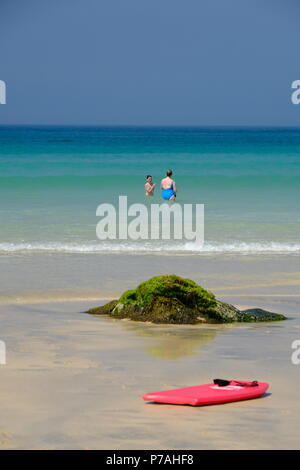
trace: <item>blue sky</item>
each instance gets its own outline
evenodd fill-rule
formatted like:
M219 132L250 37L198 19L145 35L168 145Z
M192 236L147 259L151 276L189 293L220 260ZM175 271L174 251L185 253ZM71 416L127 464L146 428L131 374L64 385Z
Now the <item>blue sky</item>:
M300 22L300 4L298 0L25 0L0 0L0 79L5 80L7 87L7 105L0 105L0 124L155 125L300 125L300 106L291 105L291 82L300 78L299 56Z

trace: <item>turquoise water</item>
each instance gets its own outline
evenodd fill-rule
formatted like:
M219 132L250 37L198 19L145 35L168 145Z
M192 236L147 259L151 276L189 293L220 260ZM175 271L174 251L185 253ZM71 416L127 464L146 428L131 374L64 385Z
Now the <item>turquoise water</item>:
M167 168L172 168L178 188L178 203L203 203L205 207L205 244L202 251L206 253L225 252L250 253L275 252L300 252L300 129L206 128L70 127L0 127L0 252L23 251L105 251L194 251L190 244L178 241L174 244L161 241L154 244L143 241L99 241L96 236L96 207L105 201L117 205L119 195L127 195L129 202L147 202L143 190L145 175L150 173L158 184ZM162 203L158 188L151 202Z

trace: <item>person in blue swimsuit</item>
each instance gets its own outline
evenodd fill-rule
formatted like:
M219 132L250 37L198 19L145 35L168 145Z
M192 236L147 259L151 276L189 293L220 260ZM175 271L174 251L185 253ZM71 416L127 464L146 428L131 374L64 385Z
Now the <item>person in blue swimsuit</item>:
M161 181L162 197L165 200L175 200L177 190L175 181L171 178L172 176L172 170L168 169L166 173L166 177Z

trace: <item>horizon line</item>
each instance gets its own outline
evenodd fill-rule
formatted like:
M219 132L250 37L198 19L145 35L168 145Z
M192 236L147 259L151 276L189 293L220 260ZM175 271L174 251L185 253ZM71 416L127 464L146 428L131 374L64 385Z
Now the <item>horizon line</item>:
M262 128L266 129L277 128L281 128L300 129L300 125L274 125L270 124L262 125L264 124L252 125L222 124L209 124L205 125L203 124L51 124L23 123L14 123L16 124L8 123L0 123L0 127L87 127L102 128L100 127L109 128L118 128L122 127L133 128L242 128Z

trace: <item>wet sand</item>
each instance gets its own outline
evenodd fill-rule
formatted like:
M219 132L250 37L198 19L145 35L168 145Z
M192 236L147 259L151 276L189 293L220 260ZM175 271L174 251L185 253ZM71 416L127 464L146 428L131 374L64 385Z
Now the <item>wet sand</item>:
M299 263L298 259L216 259L198 260L198 266L193 258L170 259L172 271L183 275L189 270L191 278L214 290L219 298L239 306L257 306L288 315L289 321L263 324L186 326L153 325L91 316L81 312L100 303L92 299L97 285L93 274L102 272L102 280L98 279L99 297L106 292L110 297L130 286L146 264L148 268L145 278L157 273L159 265L166 271L163 258L139 260L132 256L130 268L125 258L119 257L119 271L115 267L116 259L110 261L111 271L106 267L106 278L103 269L103 258L81 258L82 272L73 271L78 259L70 257L71 265L67 265L63 259L40 264L35 259L28 276L18 286L18 276L22 277L22 272L16 270L14 302L9 304L5 292L5 283L13 289L9 281L19 261L15 256L10 264L2 259L2 274L6 262L6 276L1 285L2 302L0 306L1 324L0 339L6 343L8 364L0 366L0 393L2 408L0 419L0 449L240 449L298 449L300 440L299 422L300 416L299 392L300 384L300 367L291 363L291 343L300 337ZM205 383L216 378L256 379L270 382L269 394L260 399L217 406L199 407L160 405L142 402L141 395L145 392ZM55 301L55 294L59 298L73 293L74 298L83 296L81 301ZM115 284L109 293L110 274L116 270ZM20 262L25 273L30 261ZM74 282L81 277L84 281L81 287ZM40 301L46 293L51 302ZM15 294L22 285L24 294ZM37 275L39 270L44 272L44 279ZM61 275L69 273L68 281ZM49 286L49 291L43 290L44 284Z
M193 279L205 288L210 289L219 297L226 299L234 294L244 299L255 294L274 300L278 297L300 297L300 260L298 255L247 256L225 255L208 256L159 254L147 255L105 254L69 254L43 253L25 254L24 253L0 255L0 303L30 303L57 300L97 300L101 298L117 298L124 289L134 288L139 283L155 275L172 273Z

